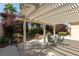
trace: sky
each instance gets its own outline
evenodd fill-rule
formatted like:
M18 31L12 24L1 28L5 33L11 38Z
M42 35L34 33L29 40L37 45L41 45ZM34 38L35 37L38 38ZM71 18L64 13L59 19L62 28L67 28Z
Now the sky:
M18 3L13 3L13 5L16 9L19 13L20 11L20 7ZM4 6L5 8L5 3L0 3L0 12L3 12Z
M16 8L17 14L20 13L20 8L19 3L15 3L12 5ZM0 3L0 12L3 12L5 7L5 3ZM0 19L2 19L2 17L0 17ZM1 20L0 21L1 23Z

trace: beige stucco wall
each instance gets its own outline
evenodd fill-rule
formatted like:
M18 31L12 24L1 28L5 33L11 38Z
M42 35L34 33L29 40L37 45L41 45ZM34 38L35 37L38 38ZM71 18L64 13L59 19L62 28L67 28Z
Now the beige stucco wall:
M79 25L75 25L71 26L71 38L74 40L79 40Z
M3 35L3 29L1 21L0 24L0 39Z
M65 38L67 39L79 41L79 25L71 25L71 36L66 36Z

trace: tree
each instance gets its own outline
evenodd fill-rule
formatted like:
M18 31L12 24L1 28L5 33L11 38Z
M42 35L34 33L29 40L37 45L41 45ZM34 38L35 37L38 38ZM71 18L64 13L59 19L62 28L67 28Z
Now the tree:
M17 8L13 7L13 5L9 3L5 5L4 11L11 12L9 13L13 12L17 12L15 9Z
M1 14L4 19L3 21L3 25L7 27L8 26L12 26L13 20L15 19L16 15L15 14L16 10L14 6L13 8L13 5L9 3L5 5L4 12L2 13Z
M51 32L52 35L53 33L53 26L49 25L46 25L46 32Z
M15 7L12 6L14 5L9 3L5 5L4 12L3 12L0 14L3 18L3 22L2 20L4 29L5 33L4 31L5 34L3 35L6 36L7 34L7 36L10 40L11 42L12 40L12 36L14 31L13 22L13 21L16 17L15 12L17 12L15 8Z
M57 24L56 27L56 34L58 34L58 32L63 32L61 31L65 32L68 32L67 26L68 28L68 26L64 24Z
M68 26L64 24L57 24L55 30L56 34L58 34L58 32L67 32L67 35L69 33L68 30L67 26L68 28ZM52 35L53 33L53 26L49 25L46 25L46 30L47 32L51 32Z

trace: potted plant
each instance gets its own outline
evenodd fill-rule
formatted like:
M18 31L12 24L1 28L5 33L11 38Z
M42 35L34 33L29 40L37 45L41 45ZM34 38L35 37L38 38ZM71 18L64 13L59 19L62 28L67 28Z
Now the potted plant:
M18 33L14 33L14 35L13 35L15 39L15 42L18 43L22 42L22 36L23 38L22 34Z
M35 38L38 39L39 39L39 34L36 34Z

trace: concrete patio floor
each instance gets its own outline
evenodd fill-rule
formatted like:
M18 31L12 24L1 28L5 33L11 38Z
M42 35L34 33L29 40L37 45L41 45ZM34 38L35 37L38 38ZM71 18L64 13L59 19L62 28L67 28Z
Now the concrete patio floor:
M4 48L0 48L0 56L20 56L19 52L16 46L14 45L10 45Z
M78 48L79 46L77 44L79 44L79 42L78 41L76 42L76 41L72 41L72 40L64 40L64 42L62 43L67 44L67 45L58 44L56 46L44 46L43 40L32 40L27 43L30 44L30 45L26 45L28 48L24 51L23 47L20 44L17 44L17 46L16 45L10 45L4 48L0 48L0 56L79 56L79 48ZM40 45L41 43L42 45ZM31 45L33 45L31 46ZM31 44L30 43L31 43Z

